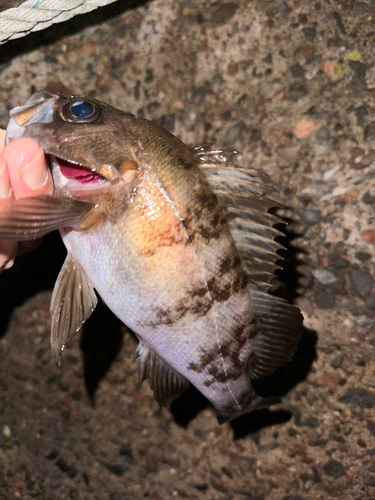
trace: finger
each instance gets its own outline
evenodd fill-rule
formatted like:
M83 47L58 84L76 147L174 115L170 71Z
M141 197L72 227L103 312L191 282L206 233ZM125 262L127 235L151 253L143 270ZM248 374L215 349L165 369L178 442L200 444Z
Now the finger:
M0 154L0 210L5 207L9 205L13 198L13 195L9 179L6 163ZM14 259L17 253L18 249L18 243L14 241L0 241L0 271L7 269L13 265Z
M42 194L53 194L53 183L51 174L47 166L43 150L36 142L29 138L21 138L12 142L4 148L3 157L5 159L8 169L10 183L12 187L14 195L16 199L24 197L35 196Z
M5 145L5 139L6 131L2 129L0 129L0 155Z

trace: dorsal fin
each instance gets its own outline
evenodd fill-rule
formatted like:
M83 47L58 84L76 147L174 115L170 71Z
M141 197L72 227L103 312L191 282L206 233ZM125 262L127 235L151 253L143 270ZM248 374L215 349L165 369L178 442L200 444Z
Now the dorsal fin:
M251 169L245 169L229 163L231 152L210 149L205 146L196 149L201 168L216 195L225 215L245 271L249 279L249 286L252 304L255 312L255 333L251 359L251 377L255 379L267 376L292 358L298 342L303 318L298 308L277 297L268 294L271 281L274 277L274 271L280 267L277 263L282 258L276 252L283 247L274 239L282 234L273 225L286 222L267 211L271 208L280 207L280 204L265 197L276 190L265 184L269 176Z
M285 221L268 212L269 209L282 206L278 202L268 199L265 195L277 191L266 184L269 176L253 169L248 169L229 163L230 157L237 152L210 149L209 145L195 148L199 161L199 166L205 175L223 210L242 261L244 270L249 278L252 288L266 293L274 276L274 271L280 267L277 263L281 258L277 251L284 247L275 241L276 237L283 234L272 226Z
M140 342L133 357L134 362L139 356L138 375L140 385L145 379L149 379L150 388L153 390L156 401L163 406L169 406L172 402L176 398L189 387L190 383L162 360L152 351Z

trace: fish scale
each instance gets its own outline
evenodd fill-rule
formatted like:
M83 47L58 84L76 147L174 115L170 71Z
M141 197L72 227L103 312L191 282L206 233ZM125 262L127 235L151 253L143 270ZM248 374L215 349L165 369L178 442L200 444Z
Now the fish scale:
M57 280L51 303L52 322L51 345L57 360L68 339L79 330L96 305L95 290L112 311L134 332L140 342L134 358L139 357L139 375L141 381L148 378L156 399L166 406L191 383L214 404L220 423L275 400L262 399L253 389L250 379L267 375L290 359L298 341L302 318L298 308L268 294L269 283L277 266L279 244L273 240L279 233L272 226L280 221L267 211L278 204L265 197L264 174L230 164L228 153L208 147L190 149L175 137L153 123L94 100L79 96L64 96L43 91L32 96L24 105L12 110L7 133L8 142L22 136L33 138L50 157L55 188L55 195L17 201L0 213L0 239L34 239L54 229L59 230L69 253Z

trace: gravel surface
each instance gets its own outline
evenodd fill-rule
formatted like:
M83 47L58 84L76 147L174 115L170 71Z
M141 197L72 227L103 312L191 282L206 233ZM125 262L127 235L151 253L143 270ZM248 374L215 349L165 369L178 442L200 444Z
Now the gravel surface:
M188 390L169 410L159 407L146 383L138 390L135 366L131 361L137 342L103 305L94 313L81 336L71 341L64 352L62 368L57 367L49 348L51 290L64 257L64 249L57 235L48 236L36 253L20 257L13 268L0 276L0 499L161 499L178 498L213 500L362 500L375 498L375 217L375 112L374 3L370 1L248 1L156 0L149 2L119 2L103 10L0 47L0 126L6 127L9 109L24 102L36 90L46 89L93 96L115 106L153 120L193 146L209 142L241 151L240 163L265 171L279 191L275 196L284 204L283 214L288 219L286 269L275 282L275 291L300 305L305 318L303 335L293 362L256 384L260 394L286 394L282 402L219 427L213 411L195 390Z

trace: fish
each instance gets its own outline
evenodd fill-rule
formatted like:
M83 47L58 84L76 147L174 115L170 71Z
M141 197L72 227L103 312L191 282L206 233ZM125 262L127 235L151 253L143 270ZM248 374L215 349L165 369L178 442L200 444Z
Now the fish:
M139 342L133 360L138 359L138 374L140 383L148 379L155 398L162 405L167 406L192 384L205 396L215 409L220 424L253 410L275 403L277 398L264 398L256 393L250 381L267 376L291 359L298 343L303 319L299 308L268 292L281 258L277 252L282 246L275 240L281 233L274 227L282 221L269 210L280 205L269 197L273 189L267 183L267 176L249 167L241 167L230 161L235 153L206 145L190 148L173 135L152 122L89 97L40 91L32 95L24 104L11 110L6 143L21 137L30 137L42 147L49 161L55 188L54 194L19 199L0 212L0 239L23 241L36 239L58 229L68 253L56 281L51 300L51 349L58 362L68 340L79 331L96 306L99 296L109 308L135 335Z

